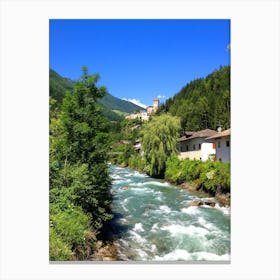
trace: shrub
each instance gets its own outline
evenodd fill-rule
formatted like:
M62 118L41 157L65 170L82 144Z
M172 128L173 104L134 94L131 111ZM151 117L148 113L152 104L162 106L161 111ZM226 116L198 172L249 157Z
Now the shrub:
M86 214L78 207L70 206L68 210L54 214L50 215L50 256L52 260L69 260L70 256L72 258L79 256L78 259L83 259L87 257L86 252L86 247L91 247L92 250L95 245L95 241L96 239L94 234L91 230L91 221L90 217ZM63 259L66 255L67 259ZM55 248L58 247L57 251Z
M58 235L52 227L50 227L49 238L49 257L51 261L65 261L72 260L74 255L70 248L70 246L65 243Z
M181 161L176 155L172 155L167 161L166 166L165 178L173 183L180 184L184 182L188 182L194 185L197 189L202 187L206 191L213 195L218 192L221 193L225 193L230 192L230 163L207 161L204 162L200 161L186 159Z
M174 183L178 184L183 183L185 179L182 168L182 163L179 159L177 155L173 154L172 156L168 158L166 164L165 179Z
M144 160L142 158L140 154L134 154L136 155L131 156L128 161L128 166L137 170L142 171L143 171L144 167Z

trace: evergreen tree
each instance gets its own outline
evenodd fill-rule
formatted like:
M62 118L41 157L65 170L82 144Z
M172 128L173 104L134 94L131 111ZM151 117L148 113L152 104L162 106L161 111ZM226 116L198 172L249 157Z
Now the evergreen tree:
M108 124L105 120L100 110L97 106L97 99L103 97L106 93L106 89L102 87L97 88L96 83L99 78L98 73L92 76L88 75L87 67L83 67L83 73L81 80L76 83L73 93L68 92L63 100L62 109L62 122L65 132L65 144L66 148L65 161L65 165L73 165L77 164L86 166L83 172L87 179L84 186L77 185L75 190L76 200L86 212L90 213L97 221L108 218L104 214L109 210L110 198L108 187L110 184L110 180L108 172L107 162L108 157L107 153L108 149Z
M57 107L54 100L50 97L50 222L50 259L54 260L73 259L83 259L87 257L88 248L93 249L95 237L111 217L110 210L111 198L110 191L111 183L107 164L108 154L108 124L97 105L97 100L106 94L106 88L96 86L99 76L97 75L90 76L85 66L81 79L76 83L72 92L67 92L62 103L61 112Z

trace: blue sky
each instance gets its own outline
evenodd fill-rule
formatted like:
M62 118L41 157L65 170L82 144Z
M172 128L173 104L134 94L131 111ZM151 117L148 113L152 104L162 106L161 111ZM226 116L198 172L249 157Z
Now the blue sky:
M159 95L161 103L178 92L182 87L192 80L206 76L219 67L230 64L230 54L226 49L230 41L230 20L135 20L50 20L50 67L61 75L75 80L81 76L81 69L84 64L89 67L89 73L99 73L101 78L98 84L106 86L110 94L146 105L151 105L154 98Z

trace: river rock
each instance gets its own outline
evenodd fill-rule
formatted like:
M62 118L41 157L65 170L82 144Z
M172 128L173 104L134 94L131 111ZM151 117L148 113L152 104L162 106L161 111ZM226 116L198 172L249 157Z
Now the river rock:
M205 205L213 207L215 207L216 203L212 201L194 200L196 201L192 201L191 205L189 206L200 206Z
M112 243L108 242L106 243L101 243L97 244L96 250L95 250L94 254L90 256L90 260L95 261L113 261L118 260L118 257L117 246L114 242Z
M204 205L203 201L193 201L191 204L191 206L199 206Z
M132 188L129 186L124 186L122 187L121 188L121 189L126 190L130 190Z
M205 201L204 204L212 207L215 207L216 203L212 201Z

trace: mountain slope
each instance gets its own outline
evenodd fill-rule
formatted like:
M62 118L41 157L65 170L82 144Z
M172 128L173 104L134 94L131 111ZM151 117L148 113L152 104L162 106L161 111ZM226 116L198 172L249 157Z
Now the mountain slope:
M66 90L67 91L72 91L74 87L75 82L69 79L61 77L59 74L51 69L49 71L49 93L51 97L53 97L60 105L62 102L63 97L64 98Z
M128 113L139 110L144 109L128 101L123 100L113 96L109 93L102 98L103 99L98 100L100 107L102 107L104 115L111 121L116 121L121 119ZM50 96L57 100L58 105L60 106L65 95L65 91L72 91L76 82L70 79L61 77L58 73L51 69L49 71L49 92Z
M180 117L183 130L196 131L208 128L216 130L218 126L222 126L222 129L228 129L230 126L230 70L230 66L224 66L219 69L214 71L206 77L194 80L183 87L180 92L179 92L169 99L159 108L158 113L163 112L168 112L176 116Z
M130 113L134 111L141 110L143 110L143 108L128 101L123 100L113 96L109 93L103 97L100 101L104 106L109 108L112 110L117 110L123 112Z

